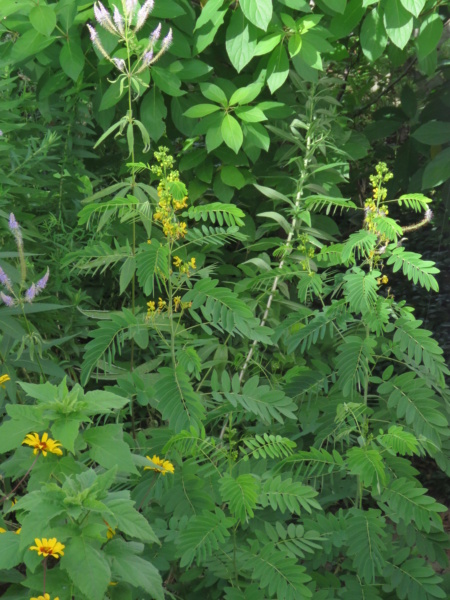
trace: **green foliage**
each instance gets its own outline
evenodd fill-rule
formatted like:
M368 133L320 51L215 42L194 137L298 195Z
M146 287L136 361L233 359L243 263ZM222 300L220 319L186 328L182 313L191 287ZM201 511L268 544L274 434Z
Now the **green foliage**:
M448 582L437 575L436 563L445 568L448 540L439 515L448 508L435 500L416 468L450 469L447 374L443 350L402 298L401 279L432 299L439 290L439 271L431 258L446 233L443 201L449 176L448 45L443 34L449 7L436 0L325 0L155 1L83 3L72 0L21 2L2 0L0 11L0 168L3 232L0 260L0 348L3 366L0 381L0 588L5 598L43 597L83 600L198 599L430 600L449 596ZM64 544L62 556L45 558L29 547L45 537ZM426 260L413 244L428 226ZM20 236L10 220L12 210L20 226Z

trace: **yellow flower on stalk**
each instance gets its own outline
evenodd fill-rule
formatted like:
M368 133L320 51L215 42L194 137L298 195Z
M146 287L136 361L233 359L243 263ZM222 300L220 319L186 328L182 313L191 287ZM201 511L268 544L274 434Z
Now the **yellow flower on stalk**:
M161 311L166 307L166 301L165 301L161 298L159 298L158 301L158 310Z
M45 458L48 452L50 452L58 455L62 455L62 450L60 449L61 443L49 438L46 432L42 434L42 438L40 438L38 433L28 434L25 438L22 443L30 446L34 448L33 454L37 455L41 451Z
M51 598L49 594L48 593L44 593L44 595L41 595L36 598L36 597L31 598L30 600L51 600ZM56 597L52 600L59 600L59 597Z
M146 456L147 459L156 465L161 468L156 468L152 466L144 467L144 470L152 470L160 473L165 476L166 473L174 474L174 465L170 461L163 459L159 458L159 457L155 455L151 458Z
M106 535L108 540L112 539L116 534L116 529L114 529L109 526L108 527Z
M150 301L147 303L148 311L149 312L154 312L156 309L155 303L154 301Z
M175 296L173 299L174 308L175 312L177 312L181 304L181 296Z
M177 237L184 237L187 231L187 225L185 222L181 222L177 227L177 232L176 230Z
M44 538L40 539L36 537L35 542L36 545L29 548L31 550L37 551L39 555L43 555L44 557L51 556L57 559L65 554L63 551L66 546L58 542L56 538L49 538L51 539Z
M1 376L0 377L0 385L3 386L6 382L10 381L10 379L9 375L5 374Z
M183 261L182 260L179 256L174 256L173 261L174 266L176 267L180 267L181 266Z
M189 265L192 269L196 269L196 258L194 257L192 257L188 263Z

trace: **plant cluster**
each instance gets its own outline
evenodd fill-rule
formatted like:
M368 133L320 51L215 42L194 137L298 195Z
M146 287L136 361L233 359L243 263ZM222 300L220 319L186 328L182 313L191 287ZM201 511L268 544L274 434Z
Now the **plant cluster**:
M423 463L450 476L449 398L444 353L399 287L399 278L433 298L439 291L437 265L412 249L417 230L435 228L447 184L450 140L447 45L441 36L449 8L437 0L378 2L367 0L207 0L129 0L88 3L66 0L26 3L4 0L0 9L0 162L4 248L0 255L0 595L8 600L137 600L144 598L231 600L432 600L449 596L449 582L439 574L446 569L449 540L441 516L448 508L424 483Z

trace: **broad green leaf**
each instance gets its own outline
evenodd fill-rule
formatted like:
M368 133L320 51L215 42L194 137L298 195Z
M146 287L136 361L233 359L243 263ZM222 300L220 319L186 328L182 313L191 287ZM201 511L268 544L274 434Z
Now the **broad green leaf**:
M417 128L412 135L413 138L424 144L431 145L438 145L448 143L450 140L450 122L446 121L430 121Z
M137 473L131 453L130 448L123 439L123 430L122 425L117 424L108 424L86 430L83 435L84 439L90 447L89 452L92 459L105 468L109 469L117 465L119 470L128 473Z
M259 108L251 106L245 106L236 108L235 114L243 121L247 123L252 123L259 122L267 120L265 115Z
M16 412L16 418L9 420L4 420L0 428L0 453L4 453L19 447L27 434L34 432L42 432L48 424L48 420L43 420L38 412L30 413L29 407L19 406L21 412Z
M171 73L168 69L164 69L156 66L152 66L151 73L154 81L158 88L167 94L171 96L176 97L184 95L186 92L180 89L181 85L181 81L175 74Z
M85 59L84 54L78 41L74 41L71 37L62 47L59 58L61 67L65 73L75 81L77 80L84 67Z
M197 20L194 31L200 28L210 22L214 23L218 20L218 16L221 8L224 3L224 0L209 0L203 7L199 17Z
M18 38L18 39L14 44L11 51L10 60L15 64L20 62L30 57L34 57L48 46L53 43L53 39L44 35L33 29L30 29Z
M384 23L387 34L390 39L398 48L403 49L410 39L413 27L413 17L402 5L399 0L386 3L384 15Z
M56 25L56 16L55 11L51 7L41 3L33 7L29 14L30 21L33 27L40 33L45 36L49 37Z
M226 48L228 56L235 69L239 72L250 62L254 55L257 45L257 31L255 27L245 19L242 11L236 10L232 16L226 34Z
M282 37L280 33L271 33L258 42L257 47L255 52L255 56L260 56L269 53L282 42Z
M244 87L240 88L233 93L230 99L230 106L237 104L241 105L246 104L255 100L260 93L262 88L262 84L256 82Z
M103 95L100 104L98 111L106 110L114 106L124 97L126 91L124 88L121 92L119 80L111 84Z
M160 543L148 521L136 508L133 501L127 498L108 497L105 501L105 504L112 513L117 524L117 528L128 536L133 537L148 543Z
M228 101L227 97L225 93L218 85L211 83L206 82L204 83L200 83L200 88L201 92L207 99L220 104L224 106L228 106Z
M423 173L422 184L423 189L427 189L438 186L448 180L450 176L449 168L450 160L450 148L445 148L427 165Z
M347 0L322 0L323 4L333 11L333 12L343 14L345 11Z
M213 123L209 125L206 133L205 140L206 148L208 153L212 152L215 149L221 145L224 141L223 136L221 131L223 119L222 114L218 115L214 115L217 116Z
M426 0L400 0L401 3L405 9L416 17L420 17L419 16L426 3Z
M159 18L165 18L174 19L182 16L186 14L186 11L180 3L173 0L165 0L162 2L155 2L151 12L152 17Z
M303 39L299 54L302 60L310 67L318 70L322 70L322 61L320 53L314 45L310 42L306 35Z
M283 85L287 78L289 73L289 60L284 46L281 43L272 53L269 60L267 68L267 83L272 94Z
M230 186L235 188L240 189L246 184L246 180L238 168L232 165L226 165L222 167L220 172L221 178L224 183Z
M416 46L418 59L421 61L430 55L436 48L442 35L443 29L443 23L440 17L437 13L432 13L421 23L418 36L416 40Z
M103 600L111 578L111 571L107 560L100 548L100 542L81 536L71 537L70 543L66 544L64 556L61 559L61 568L67 571L72 580L81 591L91 600Z
M164 600L164 594L161 576L157 568L149 562L138 556L133 551L133 544L117 539L108 544L106 551L112 558L112 567L113 577L117 575L120 580L128 583L135 587L140 587L147 593L149 598L153 598L157 600Z
M252 146L268 151L270 144L270 137L265 127L259 123L245 123L244 128L244 132L245 136L244 143L247 153L248 151L248 146Z
M200 104L190 107L183 115L190 118L200 118L216 112L222 108L217 105L205 103L206 104Z
M266 31L272 17L272 13L273 9L272 4L272 0L240 0L240 6L244 14L248 20L259 28Z
M20 545L20 536L11 531L7 531L0 534L0 569L3 570L11 569L23 561L23 550L21 551L19 547Z
M146 128L151 139L157 142L164 133L166 128L165 123L165 119L167 115L167 109L165 105L164 98L161 92L156 86L152 86L145 94L140 106L140 118L145 127Z
M243 133L241 127L238 122L234 117L229 114L226 114L223 119L221 126L221 133L224 141L226 145L230 148L237 154L243 142Z
M360 42L364 55L372 62L373 62L382 55L386 47L387 39L383 21L378 9L374 8L368 14L364 20L360 32Z
M332 18L331 23L329 28L334 38L339 39L348 36L359 24L365 12L365 9L362 5L361 0L350 0L345 9L343 14L339 14Z

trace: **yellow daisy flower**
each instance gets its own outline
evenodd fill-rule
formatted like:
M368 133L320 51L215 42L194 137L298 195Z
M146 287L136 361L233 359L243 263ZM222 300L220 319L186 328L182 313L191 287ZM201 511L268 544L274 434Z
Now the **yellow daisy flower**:
M33 454L37 455L41 451L45 458L47 455L47 451L59 455L63 455L62 450L58 447L62 444L50 438L46 432L42 434L42 438L40 438L38 433L28 434L25 438L22 443L30 446L34 448Z
M44 593L44 595L41 595L36 598L36 597L31 598L30 600L51 600L51 598L49 594L48 593ZM60 600L58 599L60 598L56 597L52 600Z
M35 542L36 546L32 546L28 549L37 551L39 555L43 555L44 557L51 556L57 559L64 554L63 549L66 547L54 538L49 539L45 538L40 539L36 537Z
M156 465L161 468L156 468L152 466L144 467L144 470L153 470L160 473L165 476L166 473L174 474L174 465L170 461L163 459L159 458L159 457L155 455L151 458L146 456L147 459Z

